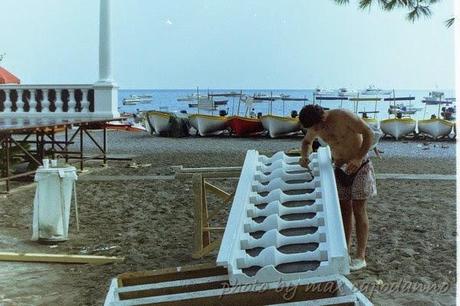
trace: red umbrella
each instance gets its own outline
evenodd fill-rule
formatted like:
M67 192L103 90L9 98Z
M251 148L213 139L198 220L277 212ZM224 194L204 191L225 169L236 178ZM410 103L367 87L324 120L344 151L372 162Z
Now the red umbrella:
M9 72L5 69L1 67L0 68L0 84L20 84L20 79L15 76Z

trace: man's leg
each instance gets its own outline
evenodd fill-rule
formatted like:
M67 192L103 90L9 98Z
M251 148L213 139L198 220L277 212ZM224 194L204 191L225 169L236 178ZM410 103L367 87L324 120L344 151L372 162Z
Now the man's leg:
M343 224L344 228L345 236L348 249L350 252L351 244L352 227L353 217L353 212L352 201L350 200L340 200L341 211Z
M369 225L367 213L367 200L352 200L353 207L352 209L355 220L356 231L357 241L357 250L356 257L359 259L365 259L367 244L369 229Z

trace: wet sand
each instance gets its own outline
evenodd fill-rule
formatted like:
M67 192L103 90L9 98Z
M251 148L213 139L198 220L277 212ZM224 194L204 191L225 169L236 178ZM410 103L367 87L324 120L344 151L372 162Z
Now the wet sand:
M73 254L91 254L127 257L124 263L98 266L0 262L0 305L100 305L105 297L111 278L123 272L144 270L214 261L215 255L197 261L191 258L193 215L191 180L90 181L91 176L148 175L171 175L173 165L183 165L189 167L216 166L238 166L242 164L246 150L253 147L267 154L297 146L300 139L265 140L231 139L213 138L204 145L206 139L179 139L151 138L144 135L130 136L124 132L111 134L111 151L116 155L130 155L139 163L151 163L150 167L133 169L126 167L127 163L113 161L107 169L95 165L77 184L80 213L80 232L76 233L74 221L71 217L69 241L52 247L31 242L32 207L34 188L27 188L0 199L0 246L3 251ZM350 274L348 278L377 305L452 305L455 301L456 266L455 255L456 220L455 215L455 181L378 180L378 196L369 201L370 233L368 251L368 269ZM409 142L407 152L392 154L395 143L383 142L384 160L373 159L377 173L420 173L455 174L455 142L447 142L448 148L440 148L441 143L432 142L429 150L421 150L418 142ZM216 181L216 184L229 191L236 187L237 180ZM228 208L223 210L215 221L224 225ZM414 290L405 290L404 284L421 285ZM426 153L432 151L446 152L446 156ZM142 141L148 141L151 148L147 151ZM212 199L210 205L218 205ZM421 286L432 286L430 290Z

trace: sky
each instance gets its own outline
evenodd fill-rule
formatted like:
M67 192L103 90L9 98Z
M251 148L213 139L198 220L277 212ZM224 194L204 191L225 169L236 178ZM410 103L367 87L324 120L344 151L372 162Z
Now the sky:
M288 89L335 88L363 89L371 84L383 88L406 89L454 89L454 30L444 26L445 19L453 16L453 0L444 0L433 6L433 17L411 23L405 19L406 11L383 12L375 6L370 10L358 10L357 1L351 0L349 6L338 6L331 0L112 0L112 62L113 77L122 89L136 89L223 88L245 89L254 88ZM0 65L20 77L23 84L92 84L98 80L98 44L99 0L0 0L0 54L7 53Z

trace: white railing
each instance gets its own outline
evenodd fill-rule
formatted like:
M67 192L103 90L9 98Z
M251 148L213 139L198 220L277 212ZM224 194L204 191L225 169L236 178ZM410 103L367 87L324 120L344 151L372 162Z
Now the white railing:
M117 88L108 88L99 89L94 85L0 85L0 118L27 117L35 117L33 116L58 118L81 117L85 118L100 117L109 118L118 115L110 110L117 109L116 100ZM98 91L106 91L109 89L109 96L104 92L100 96ZM115 93L115 96L110 93Z
M2 85L0 88L0 116L29 116L38 115L42 116L55 115L63 116L64 115L75 116L77 113L82 115L94 112L94 91L92 85Z
M217 259L217 264L228 269L231 284L239 284L284 281L336 274L349 274L347 250L335 180L329 147L325 147L310 155L310 173L299 165L299 157L292 157L280 152L269 158L253 150L248 150L234 198ZM293 252L284 253L277 249L283 246L316 243L318 248L309 252L298 248ZM305 234L285 235L285 230L292 231L307 227L317 228L315 233ZM294 266L296 262L320 262L318 267L306 270L301 265ZM299 270L286 273L279 269L281 264L289 264ZM314 217L299 219L286 218L289 215L314 213ZM293 202L305 202L302 206L285 206L284 203ZM255 248L263 248L257 256L247 251ZM259 267L254 274L246 274L245 269ZM254 233L264 233L256 239ZM257 205L266 204L263 208Z

